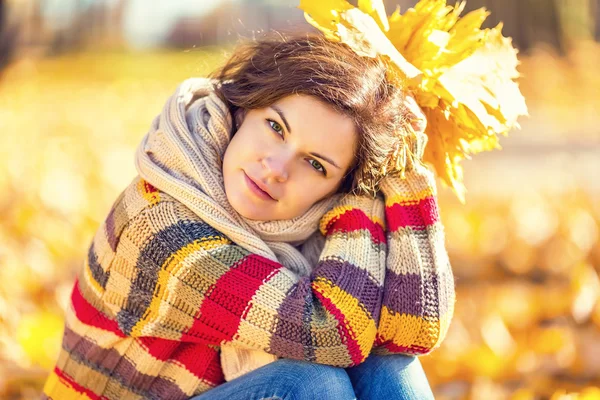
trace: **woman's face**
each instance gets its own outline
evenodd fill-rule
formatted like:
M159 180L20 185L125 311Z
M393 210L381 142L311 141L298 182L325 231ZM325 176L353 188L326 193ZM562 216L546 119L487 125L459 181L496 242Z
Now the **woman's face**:
M290 219L301 215L318 201L336 192L353 161L357 140L356 129L351 119L314 97L306 95L290 95L265 108L249 110L244 116L224 155L223 168L225 190L229 202L240 215L252 220L269 221Z

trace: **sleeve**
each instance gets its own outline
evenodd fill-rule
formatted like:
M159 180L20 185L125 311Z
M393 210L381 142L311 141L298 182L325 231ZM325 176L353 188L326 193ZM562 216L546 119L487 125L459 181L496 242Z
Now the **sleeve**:
M326 239L325 246L311 276L299 277L278 263L248 252L203 222L177 201L160 203L138 215L123 231L103 297L120 330L127 336L138 337L146 336L212 345L230 343L284 357L343 367L357 365L366 359L374 344L383 296L386 245L383 227L384 211L383 199L348 196L322 218L320 228Z
M411 171L406 173L406 180L396 176L386 177L380 186L385 198L386 230L388 249L383 303L373 354L400 354L420 355L429 353L440 345L447 333L454 309L455 293L453 273L445 247L445 239L444 228L440 220L434 174L423 165L418 165Z

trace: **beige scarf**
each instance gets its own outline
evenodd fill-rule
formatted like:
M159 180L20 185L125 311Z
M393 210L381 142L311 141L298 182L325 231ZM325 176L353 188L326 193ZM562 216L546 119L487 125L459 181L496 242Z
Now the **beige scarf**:
M193 78L183 82L168 100L161 114L154 119L150 130L139 145L136 155L136 168L141 177L184 204L208 224L226 235L234 242L251 252L281 263L299 276L308 276L322 248L323 241L318 230L318 224L321 217L336 202L338 195L332 196L315 204L303 215L290 220L278 221L255 221L246 219L237 213L228 202L225 192L222 170L222 160L230 139L232 127L232 116L227 106L215 93L214 88L218 81L201 78ZM231 380L279 358L259 350L237 347L225 343L221 348L221 359L225 380ZM301 251L296 248L303 244Z

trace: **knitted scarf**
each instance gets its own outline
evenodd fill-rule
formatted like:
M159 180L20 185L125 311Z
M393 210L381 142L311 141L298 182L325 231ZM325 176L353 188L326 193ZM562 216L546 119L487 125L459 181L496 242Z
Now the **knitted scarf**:
M279 262L298 275L308 276L320 252L322 242L318 229L319 220L333 205L339 196L331 196L313 205L305 214L289 220L267 221L256 221L247 219L237 213L228 202L225 192L222 168L223 156L231 138L233 118L227 106L218 96L215 91L218 81L202 78L193 78L183 82L168 100L160 115L155 118L149 131L138 147L135 160L137 170L141 177L157 188L169 194L185 205L207 223L227 236L234 242L251 252ZM221 348L221 360L225 377L228 381L278 358L273 355L254 350L235 348L224 344Z

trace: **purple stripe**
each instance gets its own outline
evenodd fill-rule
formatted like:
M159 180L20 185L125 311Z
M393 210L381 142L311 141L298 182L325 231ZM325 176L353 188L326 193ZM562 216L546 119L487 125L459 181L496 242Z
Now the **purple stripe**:
M209 225L202 221L189 221L176 219L172 224L163 228L149 238L141 250L135 266L136 275L132 282L126 305L117 313L117 318L120 328L129 335L133 328L144 316L152 301L160 272L167 260L180 249L196 241L208 241L212 238L223 238L221 234ZM202 284L197 282L196 290L199 294L204 295L201 290Z
M315 311L312 309L313 296L309 278L304 276L295 287L294 292L288 294L278 309L278 321L273 332L270 343L271 353L279 355L283 355L287 358L306 360L315 360L314 349L315 345L312 341L310 314ZM259 319L267 321L271 318L267 315ZM262 329L271 330L269 326ZM259 310L255 308L253 313Z
M63 339L63 349L68 352L73 359L115 380L132 392L140 395L145 398L158 399L186 399L187 397L176 384L166 379L141 373L135 368L135 364L129 360L126 356L122 356L114 349L105 349L86 339L67 327L65 327L65 331Z
M106 288L106 285L109 278L110 274L109 272L105 272L101 265L98 261L98 256L96 253L96 249L95 242L92 242L88 250L88 263L91 274L95 281L104 289Z
M279 320L271 338L270 347L273 354L284 354L288 358L302 359L312 361L316 360L314 351L317 344L313 342L313 337L311 315L316 311L313 306L314 296L311 287L311 281L307 278L302 278L294 291L284 301L278 309ZM349 263L336 259L327 259L319 263L312 278L316 276L330 280L342 289L359 300L375 321L379 321L383 290L368 272ZM268 314L263 318L257 318L257 320L268 320ZM331 346L342 345L341 343L330 343ZM304 311L300 318L300 310Z
M374 320L378 322L381 307L383 292L383 287L379 286L376 279L367 271L347 262L331 258L320 262L316 270L318 277L322 277L331 281L337 286L357 299L366 309Z
M415 274L397 274L388 269L386 272L383 300L383 305L387 307L392 313L407 314L418 316L423 316L424 305L423 299L422 276Z
M453 284L453 278L445 276L439 276L435 274L430 276L423 276L416 274L397 274L388 270L386 273L385 289L383 297L383 304L394 313L407 314L437 320L447 313L449 305L449 293L454 291ZM440 279L443 283L441 289L439 283Z

